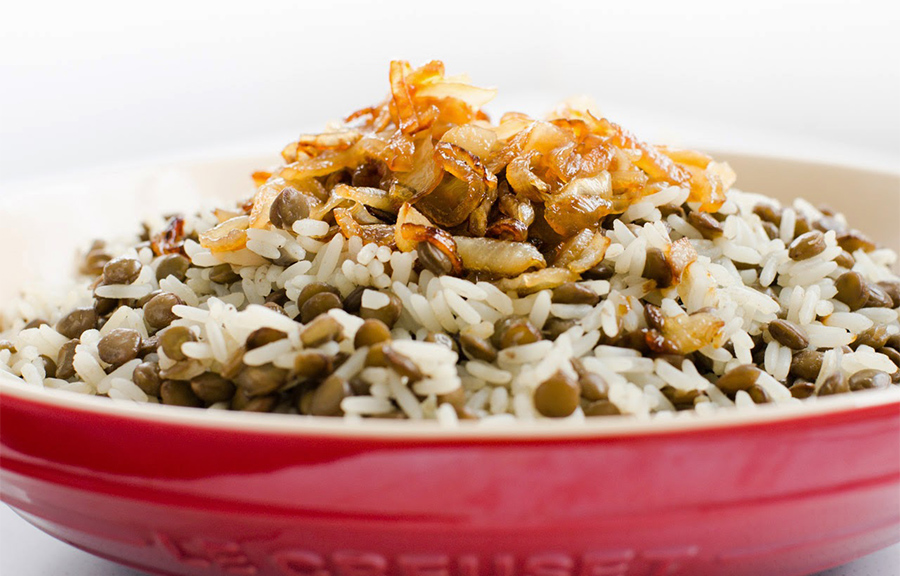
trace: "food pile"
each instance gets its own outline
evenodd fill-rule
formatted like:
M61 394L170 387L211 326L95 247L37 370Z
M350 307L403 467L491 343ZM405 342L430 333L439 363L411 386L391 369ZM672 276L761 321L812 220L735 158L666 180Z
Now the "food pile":
M109 396L114 399L204 408L326 416L436 419L450 426L462 419L576 419L623 414L645 416L799 401L824 395L891 386L900 379L900 280L889 270L897 255L872 243L838 214L800 199L787 208L768 198L731 189L736 177L728 165L699 152L651 146L610 121L571 103L540 120L509 112L493 124L481 109L495 92L474 86L463 76L447 76L440 61L414 69L405 62L390 63L390 96L381 104L360 110L322 134L304 135L283 150L284 166L255 173L256 194L235 205L145 224L141 238L122 246L97 241L80 261L81 282L68 297L54 302L21 301L13 323L0 336L0 376L34 386Z

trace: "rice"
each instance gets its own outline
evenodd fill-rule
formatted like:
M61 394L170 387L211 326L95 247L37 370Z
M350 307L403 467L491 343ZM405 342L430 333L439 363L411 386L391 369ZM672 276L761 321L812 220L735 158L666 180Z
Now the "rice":
M509 157L475 158L484 142L432 142L406 131L423 118L399 120L400 108L382 105L373 119L322 135L307 135L284 150L286 164L248 204L147 223L147 236L93 247L80 264L83 272L68 292L10 303L0 334L0 377L23 385L105 396L122 402L171 403L176 400L146 382L148 368L192 391L223 377L239 391L230 400L203 402L210 409L241 409L250 400L273 411L359 419L381 417L435 420L446 427L474 417L490 424L558 417L573 423L615 413L640 418L672 418L675 412L756 409L757 403L796 404L814 383L815 394L845 391L878 371L899 380L900 322L895 253L868 242L838 214L826 214L803 199L785 206L767 197L730 189L734 173L714 160L688 166L677 151L661 149L639 161L633 157L638 144L621 147L603 122L569 108L552 124L529 121L526 135L510 115L498 126L473 118L506 149L513 135L524 134L516 143L575 153L584 144L566 124L582 126L616 151L617 171L571 177L559 153ZM585 210L612 191L615 200L583 221L578 210L565 211L567 201ZM756 370L739 392L720 384L749 365ZM483 194L477 202L427 201L440 186L440 194ZM282 213L287 181L297 188L301 203ZM800 342L769 328L775 320L797 327ZM385 141L373 126L378 117L400 138ZM546 395L567 403L563 414L550 414ZM811 352L818 364L802 371L795 359ZM350 186L362 178L373 165L379 181ZM124 260L118 273L103 268L113 256ZM360 149L392 158L354 156ZM329 171L329 161L354 158ZM386 164L413 167L393 174ZM164 273L175 261L191 264ZM309 160L320 168L304 173Z

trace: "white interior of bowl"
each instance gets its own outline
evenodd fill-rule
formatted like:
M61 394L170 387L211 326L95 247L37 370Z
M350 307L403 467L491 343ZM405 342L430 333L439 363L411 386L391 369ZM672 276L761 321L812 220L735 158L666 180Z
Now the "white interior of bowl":
M253 189L249 175L255 170L276 164L278 159L267 154L123 169L74 180L54 181L8 189L0 198L0 253L5 267L0 279L0 304L33 287L45 287L65 281L72 272L74 252L94 238L106 238L135 233L143 217L173 211L190 211L204 205L247 197ZM220 426L284 432L292 430L333 434L421 435L442 437L447 435L484 436L557 436L661 432L685 429L741 425L849 410L864 406L900 402L900 388L824 398L799 406L769 405L747 412L724 410L703 417L689 412L648 421L622 417L590 419L587 423L552 422L506 425L465 424L456 430L439 429L434 423L368 420L350 427L340 419L313 418L282 415L237 413L138 405L62 392L44 391L24 386L0 374L0 389L3 393L28 398L51 405L68 406L89 411L115 411L132 416L207 426ZM900 251L900 174L785 159L722 153L715 156L729 160L738 175L738 189L767 194L786 202L800 195L815 204L827 204L846 214L851 224L892 249Z

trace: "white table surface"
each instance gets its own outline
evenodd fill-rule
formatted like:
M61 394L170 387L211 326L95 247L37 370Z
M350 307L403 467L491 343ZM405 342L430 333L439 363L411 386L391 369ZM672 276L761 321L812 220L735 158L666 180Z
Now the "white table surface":
M8 507L0 505L0 576L143 576L141 572L97 558L59 541L41 532L20 518ZM900 544L882 550L844 566L822 572L814 576L900 576Z

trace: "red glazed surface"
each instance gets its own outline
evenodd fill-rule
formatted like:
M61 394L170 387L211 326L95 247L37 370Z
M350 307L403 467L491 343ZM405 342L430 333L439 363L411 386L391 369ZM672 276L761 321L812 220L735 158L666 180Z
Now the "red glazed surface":
M503 429L467 428L450 432L409 422L377 423L354 429L339 421L312 421L294 416L225 414L166 407L140 407L4 383L0 372L0 498L45 531L96 554L155 573L255 576L606 576L801 575L841 564L900 540L900 389L830 397L816 404L797 407L763 407L756 412L647 423L618 418L600 419L586 426L524 425ZM238 198L250 189L246 175L275 158L244 157L177 165L177 173L194 187L190 195L168 182L149 193L137 186L159 176L160 167L114 173L77 184L66 180L39 197L30 185L0 207L7 220L0 229L0 244L16 247L3 255L10 273L0 276L0 298L16 295L28 278L52 277L69 265L70 254L51 249L59 242L21 244L22 233L39 226L70 245L91 236L127 232L142 214L162 211L164 192L181 209L191 197ZM732 154L724 156L740 174L739 187L787 199L814 189L817 200L833 205L883 243L900 249L898 176L856 168ZM107 226L122 222L122 229L86 227L83 220L103 209ZM64 218L46 213L54 206ZM37 211L22 197L42 205Z
M3 500L45 531L93 553L158 574L298 575L311 576L584 576L745 574L800 575L837 565L900 540L900 407L896 395L870 395L868 405L824 403L800 418L776 409L751 418L694 420L656 427L626 422L608 426L446 431L418 426L407 436L397 424L349 429L330 422L318 427L266 415L268 426L253 418L210 421L203 412L181 409L112 409L108 401L28 390L3 384L0 393L0 460Z

